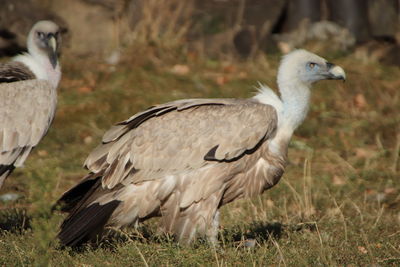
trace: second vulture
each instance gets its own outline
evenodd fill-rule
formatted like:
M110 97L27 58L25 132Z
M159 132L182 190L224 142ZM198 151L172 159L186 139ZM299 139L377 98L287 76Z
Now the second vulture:
M58 202L68 214L62 225L58 237L63 245L74 246L97 239L105 227L111 226L116 228L133 225L155 216L160 216L160 226L165 232L173 234L180 243L189 243L198 235L207 236L211 242L216 242L219 222L219 210L221 206L240 198L255 196L276 185L283 174L287 160L287 148L293 132L305 119L309 106L311 84L317 81L327 79L345 79L345 74L342 68L333 64L318 56L304 50L296 50L285 56L281 62L278 73L279 97L268 87L263 86L255 97L248 99L186 99L155 106L117 124L105 133L102 142L87 158L85 164L90 173L80 182L64 194Z
M17 56L10 62L0 64L0 188L5 180L15 168L22 166L33 147L35 147L47 132L55 114L57 99L57 89L61 76L60 65L58 61L58 55L61 42L61 38L59 28L56 24L50 21L39 21L32 28L29 33L27 40L28 53Z

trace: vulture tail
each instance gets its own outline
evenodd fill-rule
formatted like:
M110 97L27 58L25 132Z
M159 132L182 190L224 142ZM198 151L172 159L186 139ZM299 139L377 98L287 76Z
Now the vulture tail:
M96 183L101 179L101 176L94 176L90 174L84 178L81 182L73 187L63 194L53 207L53 211L54 210L59 207L62 212L68 212L70 213L77 208L81 204L82 200L86 200L93 192L97 187Z
M105 225L114 211L119 205L120 201L114 200L103 205L95 203L78 211L63 222L58 237L63 247L64 246L77 247L87 242L95 239L98 235L100 235Z
M60 205L62 211L68 212L69 214L62 224L58 236L62 246L77 247L89 241L95 241L97 237L101 235L104 227L115 210L119 205L122 202L118 200L113 200L103 204L96 202L98 196L109 190L101 188L101 175L95 176L94 174L90 174L80 183L65 193L58 201L56 205Z
M12 172L15 168L16 167L12 164L10 165L6 165L0 164L0 188L1 188L5 180Z

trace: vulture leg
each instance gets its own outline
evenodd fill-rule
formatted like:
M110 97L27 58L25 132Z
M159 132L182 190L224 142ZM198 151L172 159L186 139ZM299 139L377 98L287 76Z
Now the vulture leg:
M183 210L181 210L180 215L173 227L174 227L173 231L177 240L182 244L188 244L198 235L208 237L211 242L215 242L216 238L218 223L215 223L218 219L217 211L221 200L222 194L221 192L217 192L204 199L193 203L188 207Z
M220 214L219 210L217 210L214 215L213 218L211 225L207 232L207 238L210 243L215 246L219 245L218 244L218 232L220 220Z
M179 200L180 195L179 192L173 192L168 198L162 205L160 209L161 216L160 223L160 228L162 232L170 234L174 232L174 225L176 225L176 223L180 215Z

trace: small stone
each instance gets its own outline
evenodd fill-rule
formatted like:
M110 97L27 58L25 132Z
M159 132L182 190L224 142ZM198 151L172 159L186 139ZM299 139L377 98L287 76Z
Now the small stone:
M256 244L256 240L254 239L247 239L246 241L245 239L244 246L247 248L254 248Z
M6 202L15 201L20 198L21 198L21 195L14 193L5 193L7 194L0 195L0 201Z

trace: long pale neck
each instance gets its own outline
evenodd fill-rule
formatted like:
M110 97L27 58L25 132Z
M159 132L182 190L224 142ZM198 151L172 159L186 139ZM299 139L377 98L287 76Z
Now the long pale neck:
M55 87L53 88L57 88L61 78L61 68L59 62L57 63L56 68L53 68L52 64L51 64L50 60L47 56L39 55L34 55L35 59L36 57L37 62L40 62L40 64L44 70L47 76L47 80Z
M283 127L287 133L291 135L296 128L303 122L308 112L310 99L310 92L309 85L300 82L296 79L282 80L282 79L278 81L282 101L283 103L282 129Z
M270 142L269 146L270 152L275 153L278 155L286 154L288 145L295 129L303 122L307 114L309 107L310 91L308 86L294 81L294 80L285 82L278 79L279 88L281 93L282 107L279 118L280 122L274 139Z
M283 89L281 87L281 96L283 104L283 110L284 120L286 121L286 125L291 127L294 130L303 122L308 112L310 99L310 91L308 87L304 85L295 84L285 84Z

